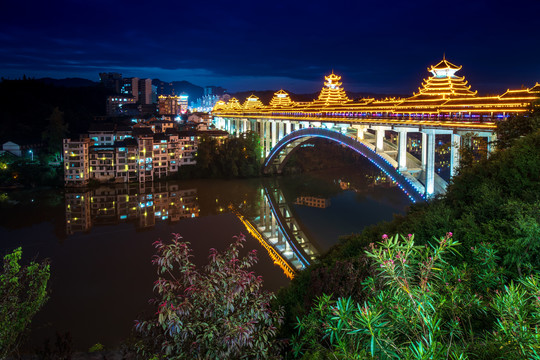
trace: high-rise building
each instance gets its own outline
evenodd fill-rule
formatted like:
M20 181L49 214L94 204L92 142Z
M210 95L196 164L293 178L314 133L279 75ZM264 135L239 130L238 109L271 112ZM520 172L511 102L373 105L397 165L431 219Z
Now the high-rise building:
M139 102L139 83L140 79L136 77L131 77L133 78L124 78L122 82L124 83L120 92L122 95L134 97L132 98L135 100L135 104Z
M180 94L178 103L180 107L180 112L183 114L187 113L189 102L189 98L188 94L187 94L183 92L183 93Z
M144 105L153 103L152 102L152 80L148 78L146 79L139 79L138 82L138 94L137 98L139 103Z
M132 105L136 104L135 99L129 95L125 96L116 95L112 95L107 98L106 114L109 116L130 115L134 115L133 110L137 110L132 108L127 105Z
M177 96L168 96L160 95L158 98L158 110L160 115L176 116L180 114L179 97Z
M119 94L121 90L122 85L122 76L120 73L110 72L108 73L99 73L100 78L100 82L108 89L112 90L115 94Z

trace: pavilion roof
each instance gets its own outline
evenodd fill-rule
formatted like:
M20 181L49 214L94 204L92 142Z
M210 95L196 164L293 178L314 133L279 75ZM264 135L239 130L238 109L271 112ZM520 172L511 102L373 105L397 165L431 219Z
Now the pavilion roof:
M313 104L319 105L331 105L343 103L351 101L347 96L344 89L341 87L342 83L341 81L341 77L333 73L325 77L326 82L325 82L317 100L314 100Z
M257 96L256 96L252 94L247 98L246 99L243 105L243 108L246 109L255 109L260 108L264 106Z
M428 68L428 71L436 70L449 69L459 70L463 67L462 66L458 66L450 62L444 58L437 64L430 67L432 68Z

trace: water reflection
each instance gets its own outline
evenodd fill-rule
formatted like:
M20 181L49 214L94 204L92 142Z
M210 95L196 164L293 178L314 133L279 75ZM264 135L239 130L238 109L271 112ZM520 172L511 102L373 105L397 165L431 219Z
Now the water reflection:
M181 219L198 217L200 212L196 188L181 189L179 184L164 182L141 186L137 184L127 184L123 186L103 187L88 191L68 190L65 195L66 213L66 232L69 236L75 233L89 231L94 225L102 225L119 224L125 222L133 222L137 230L152 228L160 221L176 222Z
M304 206L314 210L331 211L331 199L341 193L353 193L356 197L356 202L367 202L366 197L370 197L378 203L383 203L391 199L391 206L395 206L396 194L390 197L377 195L376 189L381 190L395 188L396 184L383 173L367 171L361 174L344 172L340 178L335 178L333 174L323 173L322 177L304 176L288 178L276 178L253 182L248 186L226 191L201 183L197 186L193 183L166 182L142 185L138 184L126 184L111 186L104 186L90 190L71 189L65 192L65 227L67 235L72 235L78 232L89 232L93 226L114 225L125 223L133 224L137 231L154 228L159 222L174 223L182 219L199 217L203 208L203 215L219 213L231 209L247 230L263 247L272 261L281 268L288 278L292 278L296 272L304 269L328 248L312 235L309 228L298 214ZM403 199L397 202L397 207L401 211L404 205ZM199 188L203 195L199 200ZM341 217L349 216L342 212ZM351 224L356 219L351 218Z
M197 188L183 188L177 183L164 182L141 186L137 184L126 184L118 186L102 187L91 190L83 190L71 189L65 193L66 234L71 235L78 232L89 232L93 226L114 225L125 223L133 223L136 230L151 229L159 222L173 223L185 218L194 218L199 216L200 210ZM294 212L275 181L258 188L255 199L251 198L251 206L247 206L247 200L234 204L230 202L229 206L245 226L248 232L259 241L275 264L280 266L287 277L292 278L295 272L304 268L320 254L320 250L306 236L299 221L295 219ZM221 212L223 208L216 197L216 209ZM304 202L317 201L303 196Z

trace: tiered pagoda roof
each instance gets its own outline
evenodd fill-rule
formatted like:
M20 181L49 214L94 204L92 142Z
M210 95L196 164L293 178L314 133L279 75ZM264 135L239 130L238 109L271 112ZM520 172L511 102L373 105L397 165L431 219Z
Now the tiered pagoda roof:
M228 107L226 102L222 100L218 100L214 106L213 111L226 110Z
M325 77L324 85L317 99L311 102L293 102L285 91L281 90L275 93L269 105L265 106L253 95L241 106L236 98L230 100L228 104L219 101L214 108L214 113L236 115L249 111L251 117L255 113L267 116L284 116L313 118L318 117L351 117L355 118L376 116L380 117L427 116L439 116L454 118L487 116L493 118L505 117L509 114L526 112L531 103L540 98L540 84L536 83L532 88L516 90L509 90L502 95L490 96L478 96L476 91L471 91L467 81L463 78L454 74L463 67L453 64L444 58L438 63L428 68L432 75L423 82L419 92L408 98L390 98L382 99L364 98L357 101L349 100L342 86L341 77L333 73Z
M433 75L423 82L418 94L414 94L413 98L426 98L433 97L445 99L460 97L469 97L476 96L478 92L469 90L471 87L465 79L465 77L456 76L455 73L460 70L463 66L458 66L451 63L444 58L436 65L432 66L428 69Z
M341 87L342 83L341 81L341 77L333 73L325 77L326 82L325 82L317 100L314 100L314 105L329 105L342 104L350 101L347 96L344 89Z
M243 108L247 110L260 108L264 106L262 102L260 101L258 97L252 94L246 99L243 105Z
M234 97L230 99L227 105L229 110L241 110L243 109L237 98Z
M277 92L276 92L271 100L270 105L272 107L287 107L294 106L295 104L291 99L288 93L281 89Z

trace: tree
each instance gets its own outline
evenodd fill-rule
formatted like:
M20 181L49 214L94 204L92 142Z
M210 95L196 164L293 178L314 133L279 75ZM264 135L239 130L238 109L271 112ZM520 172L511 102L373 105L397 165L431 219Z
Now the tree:
M238 236L225 253L221 254L214 249L210 250L209 263L201 273L191 261L191 250L188 242L183 242L178 234L174 234L171 244L166 244L161 241L154 242L158 253L152 262L156 265L159 277L154 286L160 297L152 301L157 305L157 318L148 321L136 322L136 329L147 335L150 343L139 349L144 354L170 359L271 359L277 350L273 339L282 321L282 309L274 310L269 306L274 294L262 291L262 278L247 270L257 261L255 249L245 257L239 257L239 251L245 240L243 235Z
M48 119L47 118L48 124L47 128L42 132L42 138L45 142L47 146L47 150L50 154L54 156L56 161L60 161L62 152L62 140L66 137L67 133L67 126L64 121L64 113L56 106Z
M21 335L30 323L32 318L47 300L47 285L50 275L50 269L49 265L46 261L41 263L32 262L27 266L22 267L19 263L22 255L22 251L20 247L4 257L3 270L0 276L0 358L4 358L17 349L21 339Z
M502 150L510 147L516 139L534 132L540 128L540 103L538 102L532 104L530 111L522 115L517 115L509 117L507 120L500 121L497 123L496 134L497 138L496 145L498 149Z

